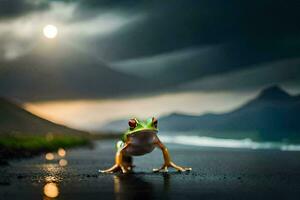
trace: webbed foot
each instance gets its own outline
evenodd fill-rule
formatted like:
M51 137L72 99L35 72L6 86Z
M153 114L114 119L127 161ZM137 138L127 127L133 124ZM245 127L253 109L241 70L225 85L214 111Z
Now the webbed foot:
M173 168L180 172L189 171L193 170L191 169L193 168L183 167L179 166L173 163L174 162L168 162L170 163L165 163L162 167L157 169L153 169L153 172L168 172L168 168L172 167Z

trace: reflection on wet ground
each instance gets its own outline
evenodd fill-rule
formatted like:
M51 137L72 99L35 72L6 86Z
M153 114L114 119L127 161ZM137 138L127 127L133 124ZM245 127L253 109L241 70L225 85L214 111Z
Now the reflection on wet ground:
M59 166L56 164L46 164L41 168L44 170L44 174L47 174L44 179L44 185L43 189L44 199L47 200L50 198L54 198L58 197L59 193L59 185L58 187L59 182L63 181L61 174L63 171L63 169Z
M43 188L44 200L50 200L50 199L58 197L60 192L59 189L59 182L63 181L61 174L62 174L64 170L63 166L64 167L68 165L68 161L64 158L61 157L66 157L66 150L62 148L59 148L57 152L57 153L50 152L45 154L45 157L47 164L44 164L42 168L47 175L45 178L45 184ZM58 160L58 164L57 166L57 162Z
M48 160L53 160L54 158L54 154L52 153L46 153L45 155L45 159Z
M88 149L84 148L68 150L61 149L56 152L49 152L43 155L29 159L11 161L9 166L0 166L0 200L22 199L39 200L51 200L84 199L88 200L109 199L119 200L126 199L200 199L242 199L279 199L297 199L300 194L300 176L299 172L300 162L298 152L262 151L232 151L220 149L204 149L167 145L176 163L193 167L193 171L189 173L179 173L175 172L163 173L152 173L152 169L162 164L163 158L159 150L147 155L134 158L135 174L99 174L97 170L109 167L114 161L114 141L97 142L95 149ZM52 154L52 159L47 159L49 153Z
M151 182L147 181L143 178L133 173L134 174L118 174L113 176L114 186L114 190L115 198L116 200L135 199L145 199L143 200L153 199L154 190L154 186ZM170 174L163 174L163 191L166 192L168 191L170 182Z
M44 196L45 194L46 198L43 199L48 199L47 197L52 198L54 198L58 196L59 194L59 189L57 184L52 182L48 183L44 186L43 190L44 192Z
M67 166L68 163L66 159L60 159L59 161L59 165L63 167L66 166Z
M61 157L65 157L66 156L66 152L63 148L59 148L57 152L57 154Z

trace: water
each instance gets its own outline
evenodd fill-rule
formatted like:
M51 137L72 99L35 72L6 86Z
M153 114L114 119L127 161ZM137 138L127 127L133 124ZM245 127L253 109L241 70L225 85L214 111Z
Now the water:
M159 136L162 141L166 143L180 144L185 145L205 147L211 147L228 148L251 149L275 149L283 151L300 151L300 144L290 144L282 142L277 142L265 141L261 142L253 141L253 140L249 138L241 139L228 139L208 137L204 136L199 136L195 131L194 135L191 133L187 134L183 134L177 133L171 135L166 133Z

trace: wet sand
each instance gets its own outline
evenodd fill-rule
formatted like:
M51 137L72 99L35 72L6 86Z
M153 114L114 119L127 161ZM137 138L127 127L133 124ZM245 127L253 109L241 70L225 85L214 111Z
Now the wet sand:
M100 174L96 171L112 166L114 159L114 141L108 140L96 143L94 149L80 148L67 151L67 155L63 158L56 156L55 160L47 161L43 155L29 159L11 161L9 166L0 166L0 199L70 199L74 200L79 199L116 199L120 200L125 199L223 199L298 199L300 195L300 152L287 152L276 150L251 150L192 147L188 146L167 144L174 162L183 166L193 167L193 171L189 173L178 173L174 171L167 173L152 173L152 168L158 168L162 163L161 151L157 150L147 156L135 157L134 162L136 166L134 174L125 175L119 174ZM67 165L62 167L58 164L60 159L66 159ZM65 161L60 163L66 165Z

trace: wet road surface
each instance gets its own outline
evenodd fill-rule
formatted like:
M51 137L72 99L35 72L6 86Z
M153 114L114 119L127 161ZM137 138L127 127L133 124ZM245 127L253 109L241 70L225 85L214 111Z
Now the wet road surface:
M99 174L97 169L104 169L110 167L114 161L114 140L95 142L94 148L82 148L67 150L65 156L62 151L60 156L56 153L43 155L29 159L11 161L9 166L0 166L0 200L17 199L42 199L46 200L57 199L90 199L114 199L118 200L127 199L265 199L298 199L300 195L300 152L286 152L275 150L246 150L214 148L204 148L167 144L174 162L179 165L192 167L193 171L189 173L178 173L174 171L167 173L152 173L152 168L158 168L162 163L162 156L159 149L148 155L134 158L135 173L127 175L119 174Z

